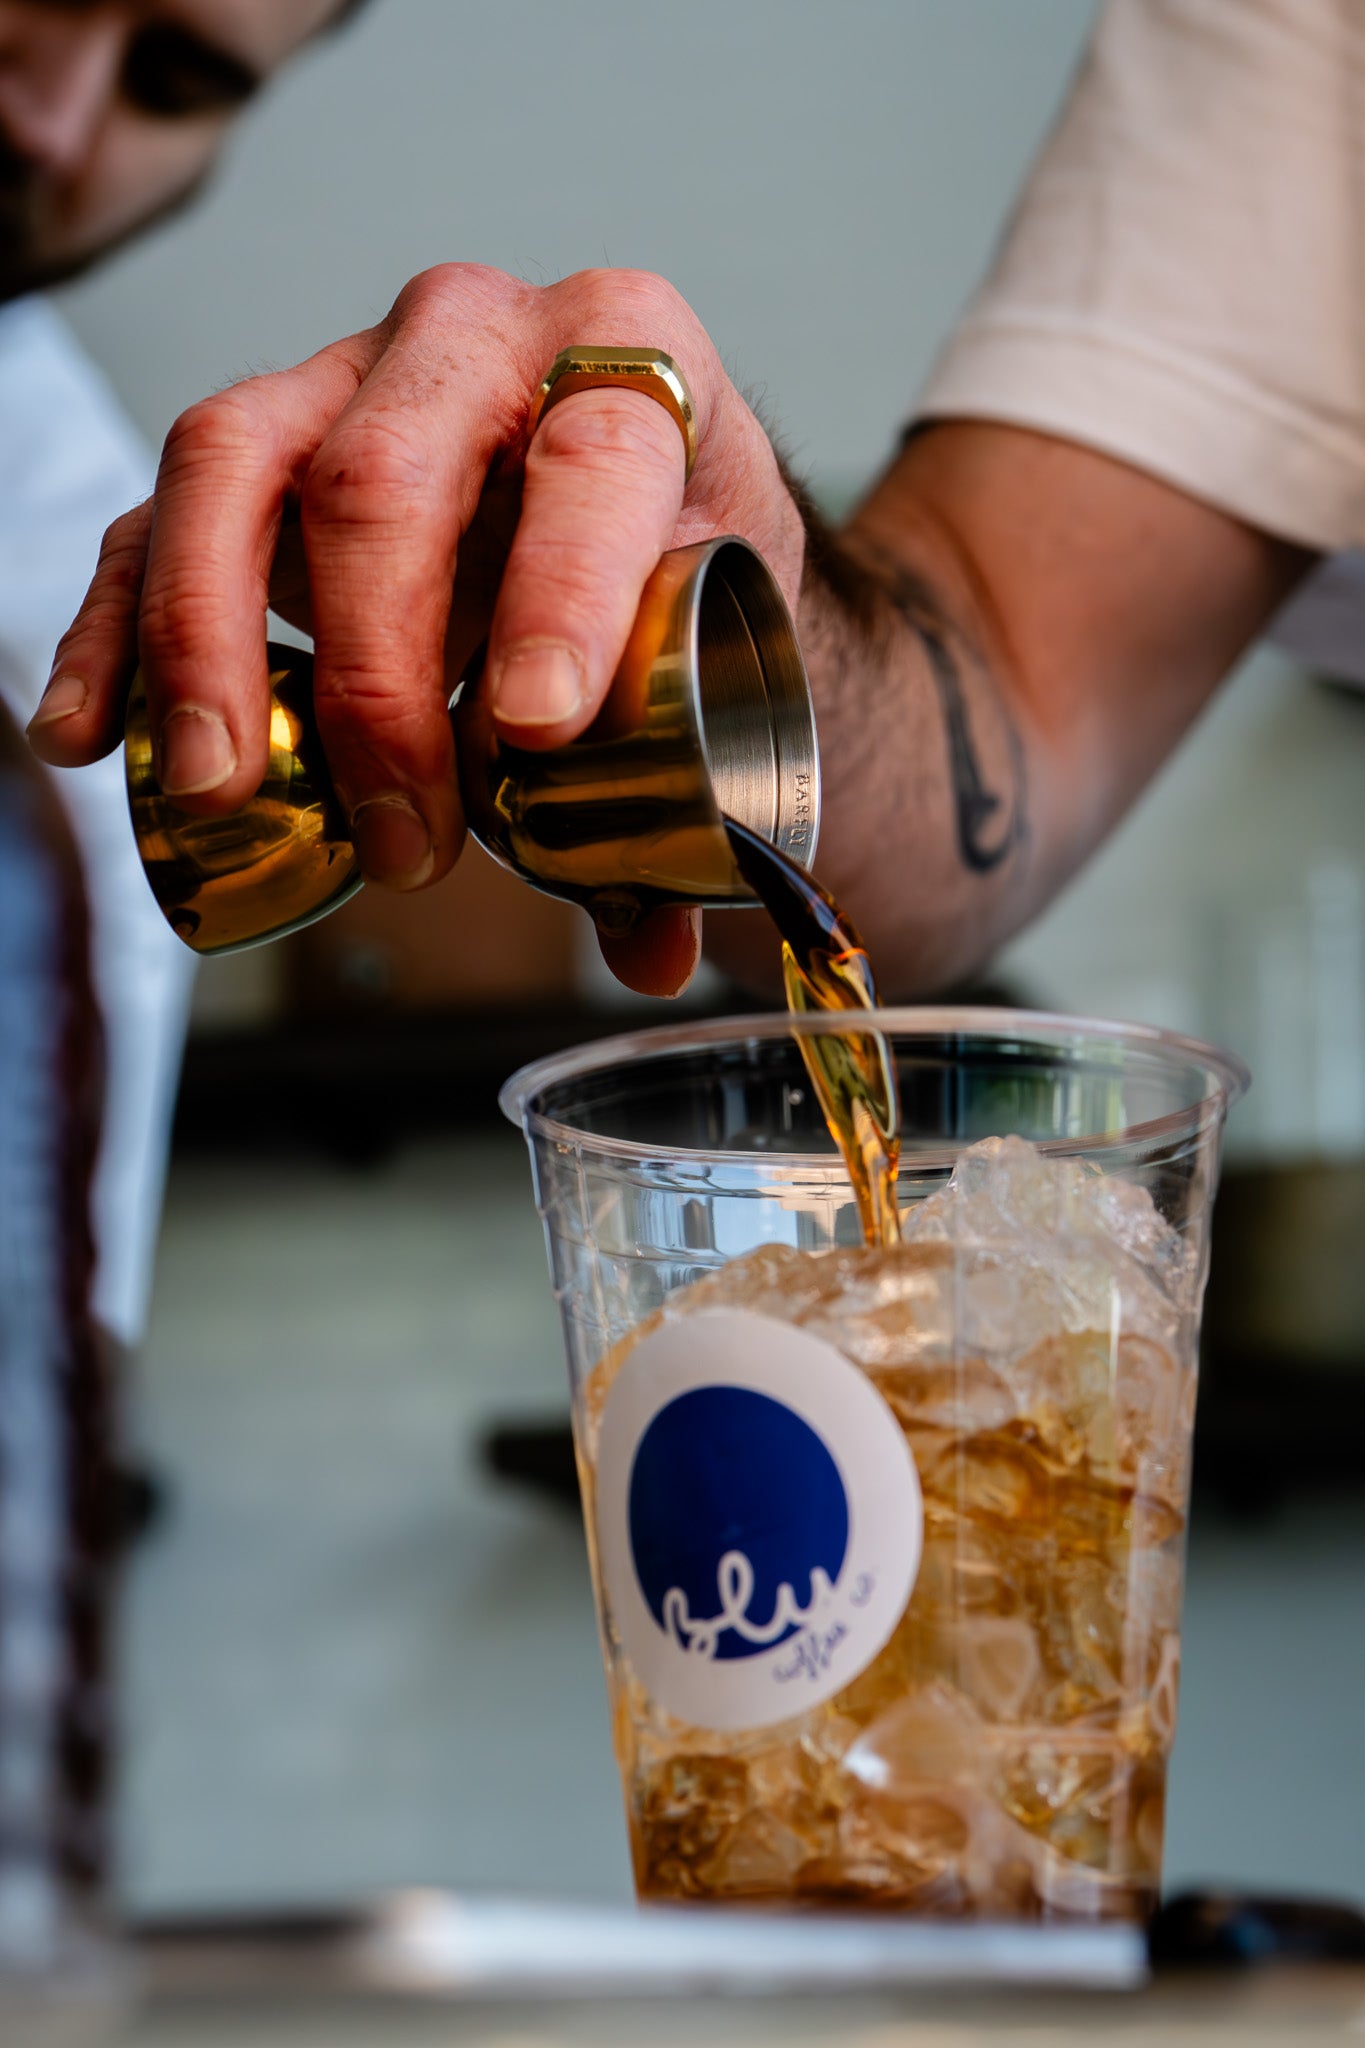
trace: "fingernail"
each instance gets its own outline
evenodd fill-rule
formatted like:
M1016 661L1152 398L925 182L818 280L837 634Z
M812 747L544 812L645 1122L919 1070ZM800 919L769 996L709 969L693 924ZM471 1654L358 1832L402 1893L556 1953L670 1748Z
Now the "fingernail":
M372 879L403 890L419 887L430 878L434 864L434 851L426 823L407 799L394 793L365 801L357 807L351 818L351 831L364 873Z
M502 658L492 692L493 709L503 723L526 726L559 724L573 716L582 700L584 688L582 668L574 652L564 643L535 641L516 644Z
M49 683L30 723L30 728L52 724L76 714L84 708L88 697L88 687L82 679L71 673L58 673Z
M237 768L237 753L225 723L217 714L199 707L187 706L172 711L161 723L161 785L166 796L191 795L211 791L221 786Z

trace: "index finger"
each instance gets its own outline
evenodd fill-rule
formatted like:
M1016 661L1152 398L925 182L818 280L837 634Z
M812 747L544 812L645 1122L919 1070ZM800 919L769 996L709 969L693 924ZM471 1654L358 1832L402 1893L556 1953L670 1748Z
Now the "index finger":
M138 608L153 512L149 501L117 519L104 536L95 573L74 621L57 645L52 674L28 727L29 742L42 759L56 767L84 766L110 752L121 737L127 689L136 665Z
M376 344L362 336L327 350L295 369L248 381L201 402L178 420L167 439L155 492L137 632L161 787L187 809L214 813L238 810L258 788L266 769L269 698L265 624L271 567L285 499L298 488L301 472L328 423L353 393Z

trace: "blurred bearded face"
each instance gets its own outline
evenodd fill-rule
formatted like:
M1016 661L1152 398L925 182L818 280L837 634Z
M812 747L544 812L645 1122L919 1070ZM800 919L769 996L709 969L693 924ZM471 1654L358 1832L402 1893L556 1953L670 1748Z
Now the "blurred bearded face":
M0 0L0 301L70 277L182 202L202 183L237 113L290 55L342 10L342 0Z

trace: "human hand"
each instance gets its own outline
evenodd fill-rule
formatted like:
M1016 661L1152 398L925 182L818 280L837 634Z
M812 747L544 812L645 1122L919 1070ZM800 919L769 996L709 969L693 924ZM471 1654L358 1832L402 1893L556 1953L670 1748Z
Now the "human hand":
M795 612L803 555L803 524L762 427L730 381L696 315L663 279L634 271L585 271L544 289L479 266L443 265L411 281L385 320L289 370L247 380L191 407L168 434L154 498L110 527L86 601L59 646L52 681L29 730L35 749L54 766L82 765L119 743L128 678L140 657L161 784L189 812L227 814L248 801L266 772L268 701L264 614L268 605L314 635L317 718L330 770L368 877L399 889L418 888L446 873L464 840L446 702L472 654L485 639L497 726L518 747L552 748L588 726L607 692L649 575L664 550L733 531L764 555ZM663 406L624 388L578 392L549 410L529 443L525 424L532 395L556 353L576 343L663 349L679 364L694 398L699 456L685 487L683 438ZM629 984L659 993L685 983L700 950L697 914L658 912L643 930L603 945L612 969Z

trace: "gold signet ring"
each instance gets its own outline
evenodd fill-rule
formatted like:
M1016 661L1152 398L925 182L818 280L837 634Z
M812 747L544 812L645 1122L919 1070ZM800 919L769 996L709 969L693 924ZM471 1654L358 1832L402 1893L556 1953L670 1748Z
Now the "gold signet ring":
M697 457L698 441L694 406L687 384L676 362L659 350L584 346L563 349L551 364L532 399L527 426L532 434L546 411L565 398L582 391L607 387L632 389L662 405L679 426L686 452L685 479L690 477Z

